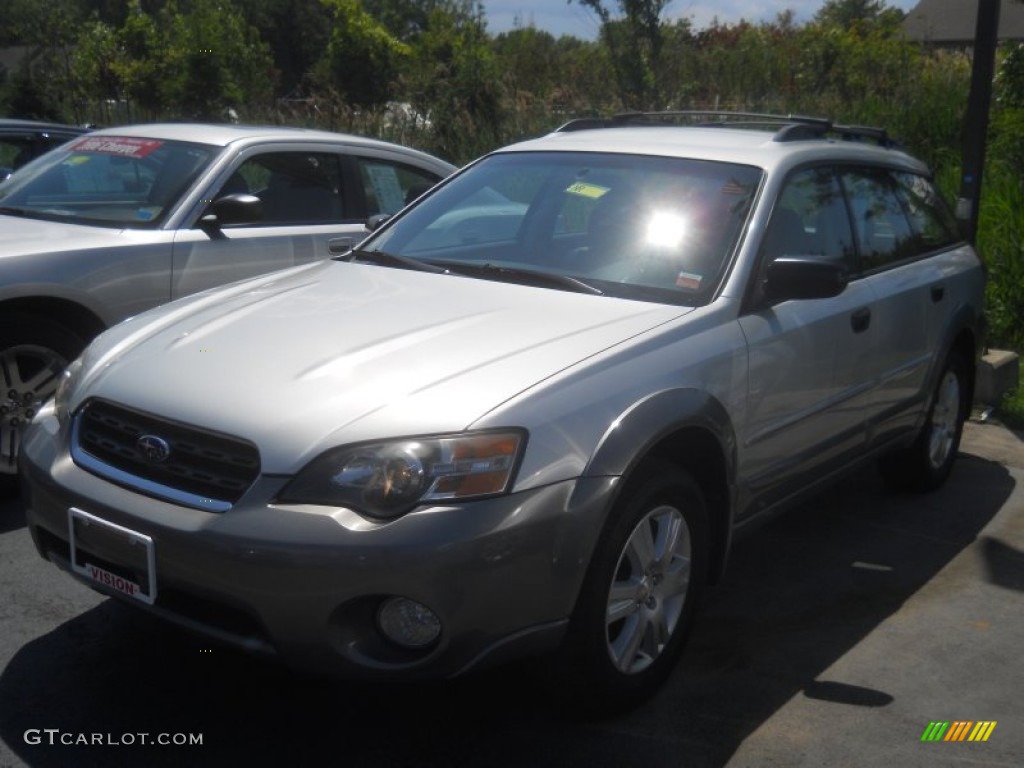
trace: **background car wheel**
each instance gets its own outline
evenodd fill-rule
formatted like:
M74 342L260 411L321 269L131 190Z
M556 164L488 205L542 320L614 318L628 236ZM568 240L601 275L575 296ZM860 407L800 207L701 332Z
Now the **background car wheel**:
M62 371L84 348L86 342L68 329L45 317L19 313L0 316L0 496L9 497L16 492L17 455L20 449L21 431L38 411L40 406L54 394Z
M707 563L706 506L699 486L687 475L668 463L651 463L627 486L610 516L588 571L563 649L556 659L560 681L574 704L589 712L605 712L630 707L652 694L670 673L688 634L706 577Z
M894 452L881 459L879 467L888 486L898 490L929 491L939 487L949 475L957 454L968 409L969 367L964 359L955 351L948 356L933 393L925 424L914 443L906 449Z

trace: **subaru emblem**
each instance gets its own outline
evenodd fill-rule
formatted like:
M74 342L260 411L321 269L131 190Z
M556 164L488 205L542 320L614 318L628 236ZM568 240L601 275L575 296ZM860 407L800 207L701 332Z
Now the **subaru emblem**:
M164 439L154 435L143 435L137 439L135 446L137 450L148 463L154 464L161 463L169 457L171 450L169 443Z

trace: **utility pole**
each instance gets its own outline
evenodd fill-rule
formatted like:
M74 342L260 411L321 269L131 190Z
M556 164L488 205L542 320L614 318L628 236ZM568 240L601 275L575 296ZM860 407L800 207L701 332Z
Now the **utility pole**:
M965 135L960 196L957 203L957 216L963 223L967 239L974 245L976 240L992 90L1001 0L978 0L978 7L970 91L965 121Z

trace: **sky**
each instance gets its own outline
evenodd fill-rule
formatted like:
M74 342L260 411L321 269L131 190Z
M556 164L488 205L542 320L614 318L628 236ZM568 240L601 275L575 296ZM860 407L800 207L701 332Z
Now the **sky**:
M576 2L569 3L565 0L483 0L487 21L487 30L493 35L513 30L518 26L531 26L558 36L565 34L584 39L596 39L600 25L595 13ZM709 25L716 16L722 23L735 23L743 19L751 22L770 21L787 8L794 11L797 23L808 21L824 4L825 0L671 0L662 15L662 19L689 18L695 29L701 29ZM915 6L919 0L888 0L886 5L908 11ZM608 7L617 8L616 0L606 0Z

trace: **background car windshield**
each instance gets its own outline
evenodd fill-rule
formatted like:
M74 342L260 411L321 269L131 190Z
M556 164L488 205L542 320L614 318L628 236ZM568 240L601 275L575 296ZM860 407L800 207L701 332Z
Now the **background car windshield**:
M28 167L0 187L0 207L14 209L23 215L53 220L65 220L79 223L132 228L152 228L159 225L215 154L216 148L193 144L155 139L93 135L81 138L64 150L56 151Z
M675 158L593 153L511 153L489 156L426 199L370 243L366 248L447 265L473 264L532 270L575 277L610 295L683 304L707 303L727 268L762 176L761 169L743 165Z

